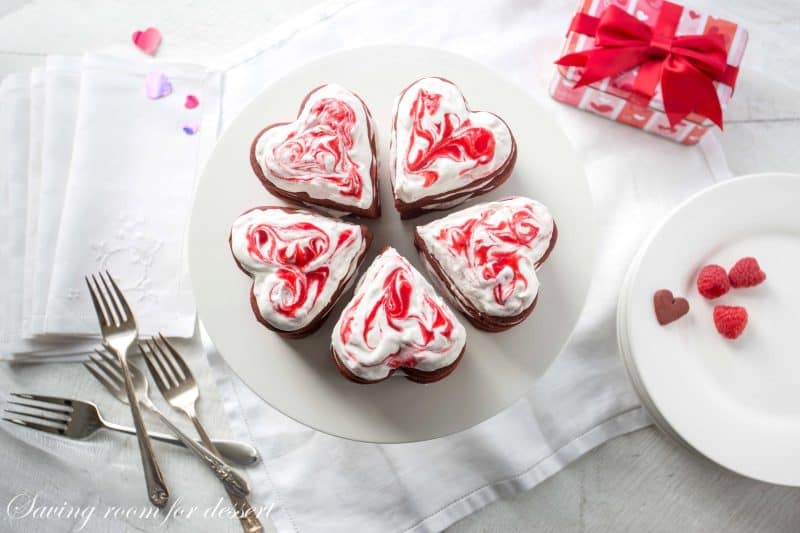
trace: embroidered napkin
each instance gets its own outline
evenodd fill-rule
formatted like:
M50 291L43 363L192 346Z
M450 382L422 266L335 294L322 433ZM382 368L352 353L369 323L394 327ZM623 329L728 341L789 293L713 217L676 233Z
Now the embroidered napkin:
M41 91L41 83L37 80L39 87L34 88L32 74L12 74L4 79L0 88L0 159L5 163L0 166L0 264L0 272L5 273L0 278L0 360L17 360L30 355L45 356L49 362L82 354L96 345L96 340L71 340L52 338L24 339L22 335L25 279L25 260L28 253L28 205L33 202L28 200L29 171L31 164L30 153L32 108L31 104L35 91Z
M50 335L97 335L97 320L85 287L84 275L106 269L117 279L136 314L140 335L150 335L160 331L167 335L185 337L193 333L195 316L184 246L200 152L207 152L206 145L215 139L219 77L204 68L152 60L128 59L90 54L83 59L81 85L72 156L55 252L42 333ZM200 108L186 109L183 102L189 93L199 97ZM172 93L156 99L145 96L149 82L151 97L171 86ZM204 116L209 117L194 134Z
M235 376L211 347L209 353L235 434L257 443L265 461L252 475L255 501L274 501L277 505L272 516L280 531L438 531L500 497L531 488L592 448L618 435L650 424L628 381L617 354L615 308L621 279L640 241L661 216L689 194L730 175L713 136L708 136L698 148L687 148L563 107L547 97L547 86L572 5L554 0L524 6L511 0L462 6L458 9L422 0L393 3L369 1L339 4L317 20L279 29L231 59L233 64L226 70L222 112L224 126L231 121L245 104L272 81L296 66L339 49L369 44L402 43L437 47L470 56L518 83L558 119L584 163L595 205L598 229L597 256L593 282L582 316L568 346L528 394L508 409L476 427L452 436L416 444L376 445L348 441L317 432L291 420L264 403Z

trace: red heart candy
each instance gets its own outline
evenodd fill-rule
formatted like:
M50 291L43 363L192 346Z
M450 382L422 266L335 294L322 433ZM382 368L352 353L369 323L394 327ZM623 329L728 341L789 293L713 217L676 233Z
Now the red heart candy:
M197 97L193 95L187 95L186 97L185 104L184 104L187 109L193 109L199 106L199 101Z
M689 304L686 299L680 297L676 298L671 291L664 289L655 292L653 301L656 317L659 323L663 326L681 318L689 312Z
M698 19L701 15L697 12L693 10L689 10L688 14L691 19Z
M150 27L143 31L135 31L132 35L132 41L140 50L149 55L154 55L159 47L162 37L160 31L156 28Z

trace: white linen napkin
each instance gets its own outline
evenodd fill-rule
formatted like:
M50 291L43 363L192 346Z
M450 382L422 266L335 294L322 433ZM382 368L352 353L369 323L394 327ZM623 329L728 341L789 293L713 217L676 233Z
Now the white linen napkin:
M599 255L585 309L568 346L528 394L505 411L474 428L452 436L416 444L374 445L348 441L311 430L267 406L234 375L211 346L208 357L216 373L235 435L257 443L265 463L252 473L255 501L274 501L278 506L271 515L280 531L438 531L498 498L530 488L596 446L616 436L650 424L627 379L616 350L615 313L618 292L625 270L642 238L658 219L687 195L730 175L714 136L707 136L699 147L687 148L558 104L547 97L547 85L574 5L553 0L522 6L511 0L454 8L424 0L388 3L369 0L355 3L334 3L326 12L278 30L229 59L234 63L225 72L222 114L224 127L264 87L294 66L345 47L392 42L440 47L477 59L520 84L559 120L584 162L596 210Z
M25 227L25 249L23 275L22 337L26 339L31 338L31 320L35 286L33 272L35 258L38 221L38 209L40 194L40 183L42 163L42 142L44 127L45 74L43 68L35 68L31 73L30 100L30 112L26 195L27 199Z
M48 56L44 70L45 86L42 152L48 156L41 159L41 171L37 234L35 245L33 272L33 299L30 322L30 330L33 335L43 334L44 317L53 265L53 256L56 248L59 225L71 160L80 89L80 57Z
M97 335L97 320L85 287L84 275L107 269L118 281L135 312L140 334L150 335L160 331L166 335L183 337L190 336L194 330L195 312L189 283L184 244L198 164L198 154L207 152L206 145L215 139L219 76L201 67L141 59L125 59L99 55L86 55L83 60L80 96L69 175L54 258L42 333L66 335ZM156 100L145 97L145 77L152 72L161 72L171 80L173 94ZM201 107L191 110L183 107L188 94L197 95ZM202 128L193 136L183 132L184 126L193 127L202 121Z
M27 212L30 203L28 199L29 171L31 164L29 145L31 140L32 94L32 73L22 74L13 74L4 79L0 88L0 159L4 163L0 168L0 230L2 252L0 256L0 270L4 275L0 277L0 360L19 360L30 355L67 357L85 353L96 345L96 341L74 340L68 342L62 339L24 339L22 335L27 247L29 243L27 236L29 229Z
M0 175L3 195L0 211L3 241L3 252L0 256L2 293L0 300L0 353L5 354L12 348L21 331L23 268L25 253L25 222L28 155L30 112L30 74L12 74L3 79L0 90L0 149L3 153Z

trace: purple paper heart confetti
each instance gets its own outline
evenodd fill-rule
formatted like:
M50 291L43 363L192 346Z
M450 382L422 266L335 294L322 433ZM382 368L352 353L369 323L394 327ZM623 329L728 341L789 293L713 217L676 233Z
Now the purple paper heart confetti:
M158 99L171 94L173 88L171 83L164 73L160 72L151 72L147 74L145 81L145 93L148 98L153 99Z
M182 128L185 134L189 135L193 135L198 131L199 127L198 123L190 122L192 123L188 123L184 124Z

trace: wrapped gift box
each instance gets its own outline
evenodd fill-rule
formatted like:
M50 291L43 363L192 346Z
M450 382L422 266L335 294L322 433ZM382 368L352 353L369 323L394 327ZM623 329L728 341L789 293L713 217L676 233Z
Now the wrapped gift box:
M698 98L707 104L710 99L690 81L682 89L669 92L668 109L673 110L672 121L665 110L662 82L661 63L676 64L673 53L683 54L691 65L701 65L697 71L707 76L708 90L715 92L721 111L731 98L738 70L747 42L747 31L734 23L662 0L581 0L566 36L561 58L550 86L550 94L556 100L688 145L695 144L717 122L721 127L722 115L715 120L693 111L677 120L674 108L687 105L674 99ZM637 54L651 64L635 66L601 79L584 84L580 83L587 69L600 70L613 63L624 64ZM707 57L716 57L716 72L697 61L695 51L705 53L715 48ZM649 70L643 76L654 76L651 94L642 94L641 85L648 85L638 78L643 70Z

